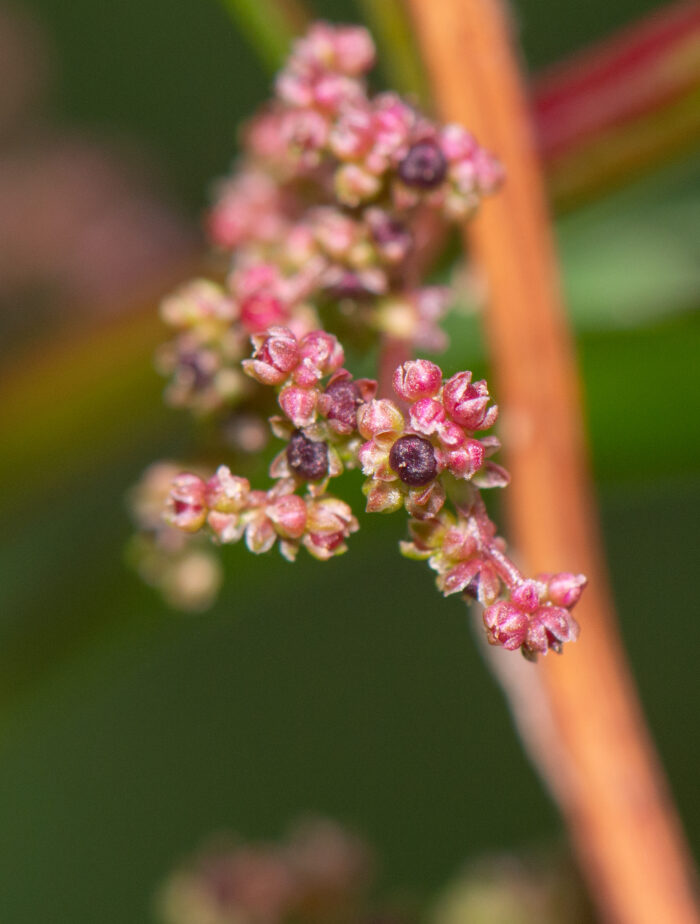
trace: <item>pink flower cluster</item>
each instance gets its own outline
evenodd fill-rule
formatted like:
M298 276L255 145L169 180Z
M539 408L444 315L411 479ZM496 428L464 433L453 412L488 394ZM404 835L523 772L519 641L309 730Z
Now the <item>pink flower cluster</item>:
M340 304L358 328L388 334L429 349L444 348L446 338L439 326L447 301L436 289L407 284L407 269L418 254L414 227L422 209L447 220L462 219L497 184L501 169L467 132L457 126L438 127L393 93L369 98L365 78L374 60L374 46L366 29L317 23L295 44L287 65L278 76L274 101L255 118L243 135L243 156L231 178L221 183L206 223L214 245L232 259L223 285L199 279L164 301L161 316L176 332L176 338L162 348L157 359L160 371L171 379L165 396L171 404L190 408L199 414L226 413L232 407L255 398L255 389L241 377L238 362L244 357L248 336L282 324L300 335L320 326L317 310Z
M421 203L443 211L449 219L462 219L476 207L482 195L492 191L502 179L499 165L457 124L440 128L394 93L384 93L369 98L364 78L374 61L374 48L366 30L355 27L332 27L323 23L313 26L306 37L297 42L288 63L277 79L275 102L258 116L247 132L246 145L249 156L286 182L298 175L330 173L335 194L342 204L355 208L385 195L399 211L409 210Z
M144 581L158 589L169 604L181 610L198 611L206 609L213 603L223 580L223 572L217 557L204 541L192 538L166 522L163 513L173 482L183 467L173 462L165 461L151 465L144 473L139 483L132 489L130 499L134 518L140 531L133 537L128 549L128 555Z
M550 650L560 653L564 643L577 640L579 633L579 626L569 611L578 600L585 584L584 576L562 573L554 576L555 585L566 588L563 597L570 602L565 605L558 605L562 597L556 591L552 592L551 585L539 580L524 580L511 590L509 599L496 602L484 610L484 621L489 642L495 645L500 645L509 650L520 648L526 657L533 658Z
M357 924L384 921L399 924L402 919L378 914L369 899L368 888L372 871L372 858L366 843L330 820L308 819L295 825L285 839L271 843L245 843L238 839L211 844L184 866L173 873L163 885L159 897L159 919L166 924L289 924L302 921L306 924L326 924L351 921Z
M368 499L366 508L371 511L393 511L404 505L411 515L419 519L433 518L445 503L445 475L483 487L504 486L509 481L506 471L487 458L501 446L495 437L475 437L474 432L491 427L497 418L497 407L489 404L490 397L484 380L472 384L470 372L459 373L444 382L441 368L430 361L420 359L404 363L395 372L392 385L398 397L408 405L407 415L390 399L373 400L362 407L358 415L358 431L367 441L358 451L363 473L368 476L364 489Z
M159 367L171 378L166 397L171 402L214 417L223 446L259 450L269 429L285 444L269 466L272 488L257 491L223 464L211 478L201 473L172 474L163 516L154 526L135 513L149 538L143 557L155 564L144 572L167 592L176 561L185 560L185 538L208 535L221 544L244 540L251 551L261 554L278 544L282 555L293 561L302 545L321 561L341 553L359 525L347 503L328 493L330 480L357 466L363 470L367 512L389 512L405 507L411 517L412 541L403 545L404 555L428 560L443 594L459 593L482 602L489 641L534 656L576 638L577 627L569 612L582 590L584 578L565 574L526 580L508 558L481 501L479 489L506 486L510 476L490 458L501 447L497 438L487 434L499 415L485 381L474 381L467 370L445 378L439 365L422 358L402 363L392 376L396 400L376 397L377 381L354 378L345 367L345 351L331 330L346 330L362 351L380 335L402 343L408 356L418 345L433 350L446 346L440 323L451 295L447 288L422 284L433 244L452 221L462 221L500 181L501 169L461 126L435 124L394 93L369 96L365 77L374 60L373 44L365 29L319 23L298 41L276 82L275 99L246 127L242 157L232 177L221 185L207 223L220 262L219 283L198 278L163 301L161 316L176 335L158 354ZM271 388L282 413L271 416Z
M347 504L334 497L309 495L301 497L294 493L296 485L292 479L281 479L268 491L252 490L247 479L232 475L227 466L220 466L208 481L192 473L181 474L173 480L166 509L166 519L172 525L186 532L196 532L206 525L219 543L237 543L243 536L249 550L257 554L269 551L278 541L281 554L289 561L293 561L302 545L317 559L326 560L347 550L345 540L360 527Z
M429 520L413 520L410 526L413 541L402 543L401 550L406 557L428 561L431 568L437 572L437 586L445 596L461 592L467 599L477 600L485 607L483 618L489 642L509 650L520 649L525 656L531 659L550 650L560 653L565 642L576 640L580 628L570 612L580 598L586 583L584 576L567 573L539 576L536 580L525 579L505 554L505 543L495 535L495 527L486 514L482 501L475 495L470 505L459 512L457 517L444 511Z

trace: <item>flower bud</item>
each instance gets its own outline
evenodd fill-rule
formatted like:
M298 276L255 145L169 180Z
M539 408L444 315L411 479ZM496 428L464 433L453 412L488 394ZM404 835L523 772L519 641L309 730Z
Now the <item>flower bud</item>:
M236 309L234 304L221 287L205 279L196 279L180 288L161 302L160 310L161 316L165 323L177 328L188 328L204 321L213 320L231 321L236 317Z
M495 645L500 645L509 650L514 650L520 647L526 640L528 628L528 616L516 606L506 601L499 601L485 609L483 616L489 643Z
M423 398L414 403L411 407L409 413L411 423L414 428L424 434L429 435L438 432L446 420L446 413L440 401L430 398Z
M214 476L206 483L206 504L208 508L224 514L228 514L240 512L246 506L250 491L250 485L247 479L232 475L228 467L221 465L217 470Z
M478 593L478 581L481 564L479 558L468 561L462 562L451 569L438 581L444 595L448 596L461 591L468 591L470 595L476 598Z
M315 414L318 395L315 390L293 386L287 386L281 392L278 399L280 406L288 418L298 427L306 426L312 423L315 418Z
M212 509L207 516L207 524L212 531L219 542L224 544L237 542L241 537L245 529L245 523L243 519L239 514L231 513L222 513Z
M199 476L188 473L184 473L175 478L172 484L167 504L166 518L170 524L187 532L195 532L201 528L205 521L207 512L205 504L205 483Z
M559 654L565 642L574 641L578 638L579 630L578 624L566 609L549 605L539 606L530 618L526 641L526 648L533 654L545 654L550 648Z
M248 297L241 305L241 321L248 331L254 333L267 330L273 326L281 323L286 317L285 305L280 299L268 294L259 294Z
M304 545L313 556L322 561L345 551L345 540L360 527L357 520L353 515L350 507L338 498L328 496L308 502L308 511L307 532L303 539Z
M274 525L278 534L284 538L291 539L298 539L303 535L307 521L307 508L303 499L295 494L290 494L280 497L266 508L267 515Z
M245 372L263 384L270 385L277 385L283 383L299 363L300 355L296 337L289 329L282 327L273 327L265 334L255 335L251 338L255 347L252 359L244 360L242 365Z
M315 330L305 335L299 343L299 351L300 363L294 374L294 379L297 384L308 387L312 386L322 378L340 368L344 361L344 352L338 340L332 335L320 330Z
M442 384L442 372L439 366L427 360L419 359L404 363L395 370L393 378L393 388L400 397L408 401L414 401L425 398L432 398L439 391Z
M390 399L375 399L361 406L357 414L357 423L359 432L366 440L384 432L401 432L404 428L404 418L397 406Z
M486 429L495 423L498 411L497 406L488 407L490 398L486 381L471 382L471 372L461 372L451 377L445 384L443 392L443 402L446 410L450 417L457 423L468 430Z
M587 582L585 575L562 572L549 577L547 581L547 595L550 601L556 606L571 609L579 600Z
M517 586L511 592L511 601L517 606L527 613L533 613L538 608L540 600L538 585L536 581L530 580L525 580Z
M381 187L381 182L379 178L358 166L354 164L344 164L335 172L335 191L340 202L351 207L355 207L377 195Z

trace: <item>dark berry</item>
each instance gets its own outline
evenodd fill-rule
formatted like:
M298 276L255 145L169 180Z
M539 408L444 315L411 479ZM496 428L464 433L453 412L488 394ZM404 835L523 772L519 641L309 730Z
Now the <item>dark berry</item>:
M292 472L301 479L308 481L319 481L327 475L329 466L328 448L325 442L317 442L310 440L299 430L292 435L286 450L287 463Z
M392 447L389 458L390 466L404 483L413 486L424 486L434 479L437 473L437 462L433 447L429 440L421 436L415 435L407 435L399 438Z
M408 186L429 189L434 188L442 183L447 173L447 161L439 146L433 141L426 140L414 144L409 150L406 156L398 166L398 173L401 180Z
M324 393L329 399L329 408L326 416L329 421L336 421L339 425L340 432L349 433L356 429L357 408L362 403L354 384L347 380L340 380L330 384Z

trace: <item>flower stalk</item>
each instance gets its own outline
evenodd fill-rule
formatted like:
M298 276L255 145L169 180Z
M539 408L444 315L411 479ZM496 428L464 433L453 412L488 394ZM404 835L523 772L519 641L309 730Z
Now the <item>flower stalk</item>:
M437 5L408 0L442 117L469 124L483 141L502 158L508 180L502 194L466 230L466 240L487 282L489 307L486 320L514 483L508 498L513 537L528 569L565 563L588 574L590 585L578 612L586 630L564 663L546 658L531 682L514 687L521 698L530 686L543 685L553 734L540 740L556 740L560 745L555 766L536 744L531 746L532 727L526 720L519 723L521 734L559 802L602 919L619 924L651 924L659 921L686 924L699 920L688 851L656 757L621 646L603 558L585 452L574 353L559 290L554 249L527 102L503 5L493 0L443 0ZM520 702L513 704L516 717L527 713Z

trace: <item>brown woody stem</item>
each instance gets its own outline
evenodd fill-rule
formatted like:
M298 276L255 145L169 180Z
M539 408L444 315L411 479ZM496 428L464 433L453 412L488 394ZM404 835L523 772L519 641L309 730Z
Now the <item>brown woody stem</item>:
M586 458L573 345L563 309L541 173L534 149L528 106L508 26L508 11L495 0L408 0L441 116L467 125L505 164L507 179L502 191L485 205L467 233L471 251L487 282L489 307L487 325L513 485L506 492L513 538L529 572L564 570L587 573L590 583L575 614L582 626L581 640L560 658L548 657L538 666L528 665L534 688L541 685L553 734L532 741L533 727L521 700L513 710L526 746L559 803L602 920L619 924L690 924L699 920L688 851L644 720L619 637L608 582ZM527 681L510 688L518 697L527 696ZM541 741L557 743L545 753Z

